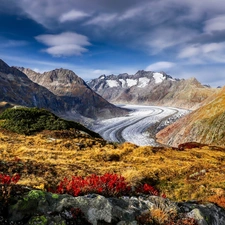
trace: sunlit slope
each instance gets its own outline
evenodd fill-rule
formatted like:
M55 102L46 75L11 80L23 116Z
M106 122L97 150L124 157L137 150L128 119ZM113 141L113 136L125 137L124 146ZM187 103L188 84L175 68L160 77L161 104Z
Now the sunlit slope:
M216 190L225 190L224 178L225 160L225 149L207 146L202 146L198 148L186 149L180 150L176 148L154 147L149 146L141 147L128 143L120 144L107 142L95 133L88 130L75 123L69 124L69 127L62 127L67 124L62 120L49 113L45 110L31 109L22 109L22 113L19 107L16 113L9 114L16 109L6 110L1 116L0 125L5 128L0 128L0 169L1 173L10 174L19 173L21 177L19 184L48 190L56 185L65 177L69 178L74 175L85 176L93 174L102 175L106 173L113 173L120 174L125 177L127 182L131 183L134 186L144 182L155 186L163 192L170 198L176 200L189 200L191 199L204 200L213 195ZM20 134L10 131L10 122L5 127L4 124L8 119L12 121L14 115L21 116L24 112L27 113L22 125L33 131L31 135ZM20 130L21 123L16 123L16 128ZM46 119L51 120L51 124L47 124ZM32 130L38 128L39 132ZM58 130L54 130L59 124ZM41 126L45 123L45 127Z
M206 146L202 148L197 148L180 151L176 149L169 148L143 147L139 147L132 144L126 143L119 145L108 143L102 139L92 137L86 134L76 133L65 131L44 131L38 134L31 136L26 136L13 133L8 133L0 130L0 147L1 151L0 160L0 170L5 173L18 172L22 175L19 184L43 188L48 188L55 185L65 177L69 177L75 175L86 176L92 174L96 174L101 175L107 172L120 174L125 177L127 181L135 185L140 182L146 182L154 185L165 193L170 198L179 200L198 199L204 199L211 195L214 188L220 188L225 189L224 178L225 159L225 154L224 150L210 148Z
M207 100L207 104L204 105L197 110L184 117L173 124L167 127L158 133L157 136L158 141L164 144L172 145L173 146L177 146L181 143L193 141L214 145L221 146L225 146L225 86L218 94L213 96L212 98Z

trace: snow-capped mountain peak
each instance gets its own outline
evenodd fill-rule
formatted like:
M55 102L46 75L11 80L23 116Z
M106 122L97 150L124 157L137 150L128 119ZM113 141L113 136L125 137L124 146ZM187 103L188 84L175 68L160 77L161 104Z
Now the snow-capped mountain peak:
M157 85L161 83L165 80L168 79L172 81L175 81L172 77L168 75L163 72L156 72L140 70L136 74L132 75L128 75L127 73L117 75L113 75L105 76L107 75L102 75L98 78L91 81L87 84L92 88L95 87L97 84L97 88L100 89L107 87L110 88L129 88L134 87L141 88L145 88L150 85Z
M185 107L189 108L193 107L197 107L197 103L198 104L208 96L208 94L201 95L201 97L197 98L199 92L207 93L211 93L211 90L204 90L207 88L203 86L195 79L180 80L172 77L161 71L160 72L139 70L136 74L132 75L125 73L117 75L111 75L107 76L103 75L98 78L91 81L88 84L91 88L104 98L113 103L120 104L143 104L162 105L164 104L172 106L181 107ZM191 98L187 98L188 95Z

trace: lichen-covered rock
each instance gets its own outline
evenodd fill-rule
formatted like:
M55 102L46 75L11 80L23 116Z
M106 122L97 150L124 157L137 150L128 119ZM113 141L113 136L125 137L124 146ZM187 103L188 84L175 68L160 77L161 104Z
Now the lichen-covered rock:
M42 225L50 225L79 224L86 225L90 224L97 225L101 224L124 225L135 225L139 224L138 219L139 216L153 211L154 210L160 210L165 214L169 215L171 214L184 213L189 217L197 220L199 225L225 225L225 210L212 203L200 204L193 202L180 203L178 204L166 199L156 196L123 197L117 198L113 197L107 198L103 196L95 194L86 195L86 196L73 197L69 195L59 195L41 191L39 190L33 190L23 196L13 205L9 205L8 220L12 222L22 222L22 224L29 225L37 224Z
M182 208L186 208L184 209L189 212L187 214L188 217L196 219L198 221L199 225L224 225L225 223L225 213L224 209L214 204L210 203L203 204L199 204L192 202L185 202L187 203L182 203Z

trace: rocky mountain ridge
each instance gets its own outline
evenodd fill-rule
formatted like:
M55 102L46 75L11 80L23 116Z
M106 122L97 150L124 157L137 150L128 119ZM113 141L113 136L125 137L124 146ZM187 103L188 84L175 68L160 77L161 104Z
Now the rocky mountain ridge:
M88 88L85 82L72 71L71 70L63 69L64 68L57 69L47 72L42 73L38 73L28 68L21 67L17 67L17 69L27 75L29 79L38 84L45 87L54 93L55 95L60 96L76 96L76 91L80 88L84 86Z
M15 67L10 67L2 60L0 60L0 87L1 91L0 96L0 102L7 102L11 104L32 107L44 108L49 110L59 116L67 119L74 120L84 123L87 121L100 118L108 118L126 114L128 112L109 103L100 96L92 91L81 78L80 78L71 71L67 70L59 69L46 73L43 77L43 83L47 84L47 88L34 82L26 75ZM40 73L36 76L39 77Z
M61 69L56 69L51 71L42 73L38 73L30 69L21 67L16 67L25 74L26 74L29 79L38 84L46 88L50 91L55 95L61 99L62 99L66 107L71 107L73 111L79 112L82 116L95 119L102 118L109 118L124 115L128 112L126 110L119 108L108 102L99 95L92 90L85 82L72 71L70 70L59 68ZM67 114L69 117L71 115Z
M163 72L159 72L147 71L140 70L134 75L129 75L126 73L117 75L111 75L107 76L103 75L96 79L91 80L88 84L92 89L110 102L114 103L127 104L139 104L158 105L178 107L189 109L193 109L198 108L199 104L215 92L217 92L217 89L208 87L203 85L194 78L186 79L175 79Z
M45 108L59 114L65 112L65 110L63 102L47 89L31 81L25 74L13 67L9 67L4 61L0 60L0 86L1 90L0 95L0 101L7 102L13 104L26 106L33 107Z

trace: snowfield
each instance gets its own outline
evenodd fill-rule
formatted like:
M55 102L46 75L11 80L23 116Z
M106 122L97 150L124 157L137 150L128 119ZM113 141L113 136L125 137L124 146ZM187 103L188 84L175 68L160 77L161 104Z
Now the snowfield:
M105 139L109 141L116 142L125 142L125 141L133 143L140 146L147 146L145 145L157 146L158 144L156 143L154 138L150 138L150 136L147 129L155 124L154 129L161 129L170 124L179 118L185 115L190 112L188 110L169 107L148 106L134 105L123 105L119 107L127 108L132 110L128 115L124 117L120 117L98 121L90 127L93 130L101 135Z
M158 73L153 73L153 76L155 80L156 85L157 84L161 83L164 79L165 79L167 78L162 75L164 74Z

